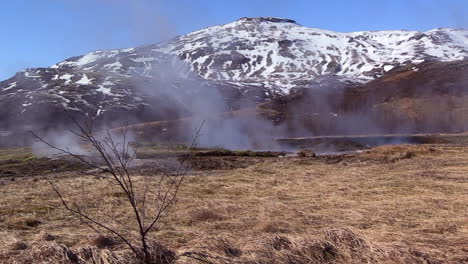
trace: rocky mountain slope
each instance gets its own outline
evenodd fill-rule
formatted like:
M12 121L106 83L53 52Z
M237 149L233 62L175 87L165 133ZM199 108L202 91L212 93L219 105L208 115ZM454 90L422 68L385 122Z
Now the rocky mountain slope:
M437 29L426 32L408 31L382 31L342 33L304 27L292 20L278 18L262 17L258 18L242 18L232 23L208 28L153 45L117 50L97 51L81 56L70 58L48 68L27 69L0 83L0 125L3 131L21 129L54 127L59 123L66 123L66 118L57 106L61 105L72 113L85 115L112 126L123 120L133 122L176 119L201 112L221 112L239 109L248 105L265 102L305 88L311 88L318 93L329 90L354 87L380 79L392 72L430 62L442 62L461 61L468 57L468 29ZM217 106L206 108L207 104Z
M259 105L260 110L276 110L281 117L278 122L287 128L289 135L298 136L325 135L368 134L432 133L457 132L468 131L468 60L449 62L426 62L416 65L410 65L391 71L384 76L375 80L355 86L350 89L332 89L322 90L304 89Z

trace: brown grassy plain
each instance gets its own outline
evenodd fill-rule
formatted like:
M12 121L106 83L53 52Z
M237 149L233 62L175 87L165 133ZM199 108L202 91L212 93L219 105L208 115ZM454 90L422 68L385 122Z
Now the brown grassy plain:
M365 153L342 156L273 158L248 157L247 166L229 166L225 168L221 166L189 173L179 195L178 203L153 235L160 241L180 254L184 252L203 252L212 255L211 263L327 263L468 263L468 147L453 145L379 146ZM26 177L12 180L4 178L0 185L0 263L47 263L34 261L33 254L48 244L63 244L74 250L95 244L96 235L62 208L59 201L45 181L37 177ZM117 196L102 178L71 172L52 175L58 184L74 198L79 197L77 191L83 182L90 186L92 197L104 203ZM116 209L122 221L130 220L130 212L125 205ZM192 259L180 257L178 263L199 263ZM123 250L123 246L115 245L113 251ZM211 157L197 157L209 163ZM238 158L237 162L243 164L246 160Z

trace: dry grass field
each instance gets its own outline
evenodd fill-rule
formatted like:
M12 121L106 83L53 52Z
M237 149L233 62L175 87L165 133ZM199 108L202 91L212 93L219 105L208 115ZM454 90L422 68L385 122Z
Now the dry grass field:
M196 165L203 161L214 166L195 166L186 178L178 197L178 202L152 236L179 254L186 252L198 252L199 256L206 254L205 262L198 262L193 258L179 257L176 263L468 263L468 147L453 145L401 145L377 147L361 154L321 157L197 157L192 162ZM0 263L55 263L44 260L41 250L63 245L77 252L82 248L100 246L95 233L65 211L45 180L35 177L0 178ZM87 176L72 171L49 174L71 199L93 199L105 205L112 206L119 194L114 192L101 177ZM106 209L112 211L124 222L131 221L129 206L120 204ZM90 197L80 198L80 189L84 184L90 188ZM109 246L113 252L123 252L124 246L118 244Z

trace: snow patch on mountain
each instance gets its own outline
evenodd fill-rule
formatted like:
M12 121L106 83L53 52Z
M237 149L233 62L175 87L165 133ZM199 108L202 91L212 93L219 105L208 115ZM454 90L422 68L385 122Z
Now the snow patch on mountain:
M74 76L71 74L67 74L69 73L65 74L59 77L59 79L64 80L65 80L64 84L67 85L71 84L71 78Z
M86 74L83 74L82 78L76 82L76 84L83 85L88 85L92 84L91 78L90 80Z
M17 86L17 82L13 82L11 83L6 87L1 90L3 91L7 91L12 89L16 87Z

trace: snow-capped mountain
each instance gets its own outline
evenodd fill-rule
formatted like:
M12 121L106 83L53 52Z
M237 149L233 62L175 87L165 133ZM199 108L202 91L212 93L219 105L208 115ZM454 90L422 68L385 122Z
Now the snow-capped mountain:
M244 18L229 24L211 27L176 38L170 41L150 46L120 50L100 51L67 60L51 67L55 69L72 69L88 71L108 71L122 74L153 75L152 65L160 60L161 54L175 56L189 63L192 69L201 77L208 80L218 80L238 82L250 82L278 89L284 93L308 80L312 80L325 75L334 75L354 81L365 82L379 77L395 67L411 64L417 64L427 60L453 61L468 58L468 29L435 29L427 32L409 31L368 31L343 33L304 27L289 19L261 17L259 18Z
M294 89L320 87L324 88L363 83L376 79L397 68L413 64L416 71L417 65L425 61L451 61L462 60L468 57L468 29L437 29L425 32L409 31L368 31L343 33L304 27L292 20L268 17L255 18L242 18L232 23L211 27L172 39L162 43L134 48L91 52L83 56L73 57L48 68L27 69L0 83L0 105L3 109L0 115L0 124L4 127L10 127L23 120L43 119L53 122L54 118L50 117L51 107L59 103L72 111L84 112L89 116L106 120L118 119L121 113L131 113L139 118L143 115L145 121L168 117L172 104L186 105L185 96L189 100L200 90L212 89L219 90L222 97L229 101L228 108L234 108L238 99L250 97L252 101L261 102L275 96L287 94Z
M310 80L329 73L356 81L365 81L377 78L395 67L410 63L416 64L428 60L450 61L463 59L468 56L468 30L452 29L437 29L426 32L408 31L382 31L343 33L303 27L292 20L275 18L243 18L232 23L221 26L212 27L182 36L170 42L155 46L155 50L176 55L191 64L193 69L201 76L206 79L237 81L249 81L276 84L286 93L293 87L296 80Z

